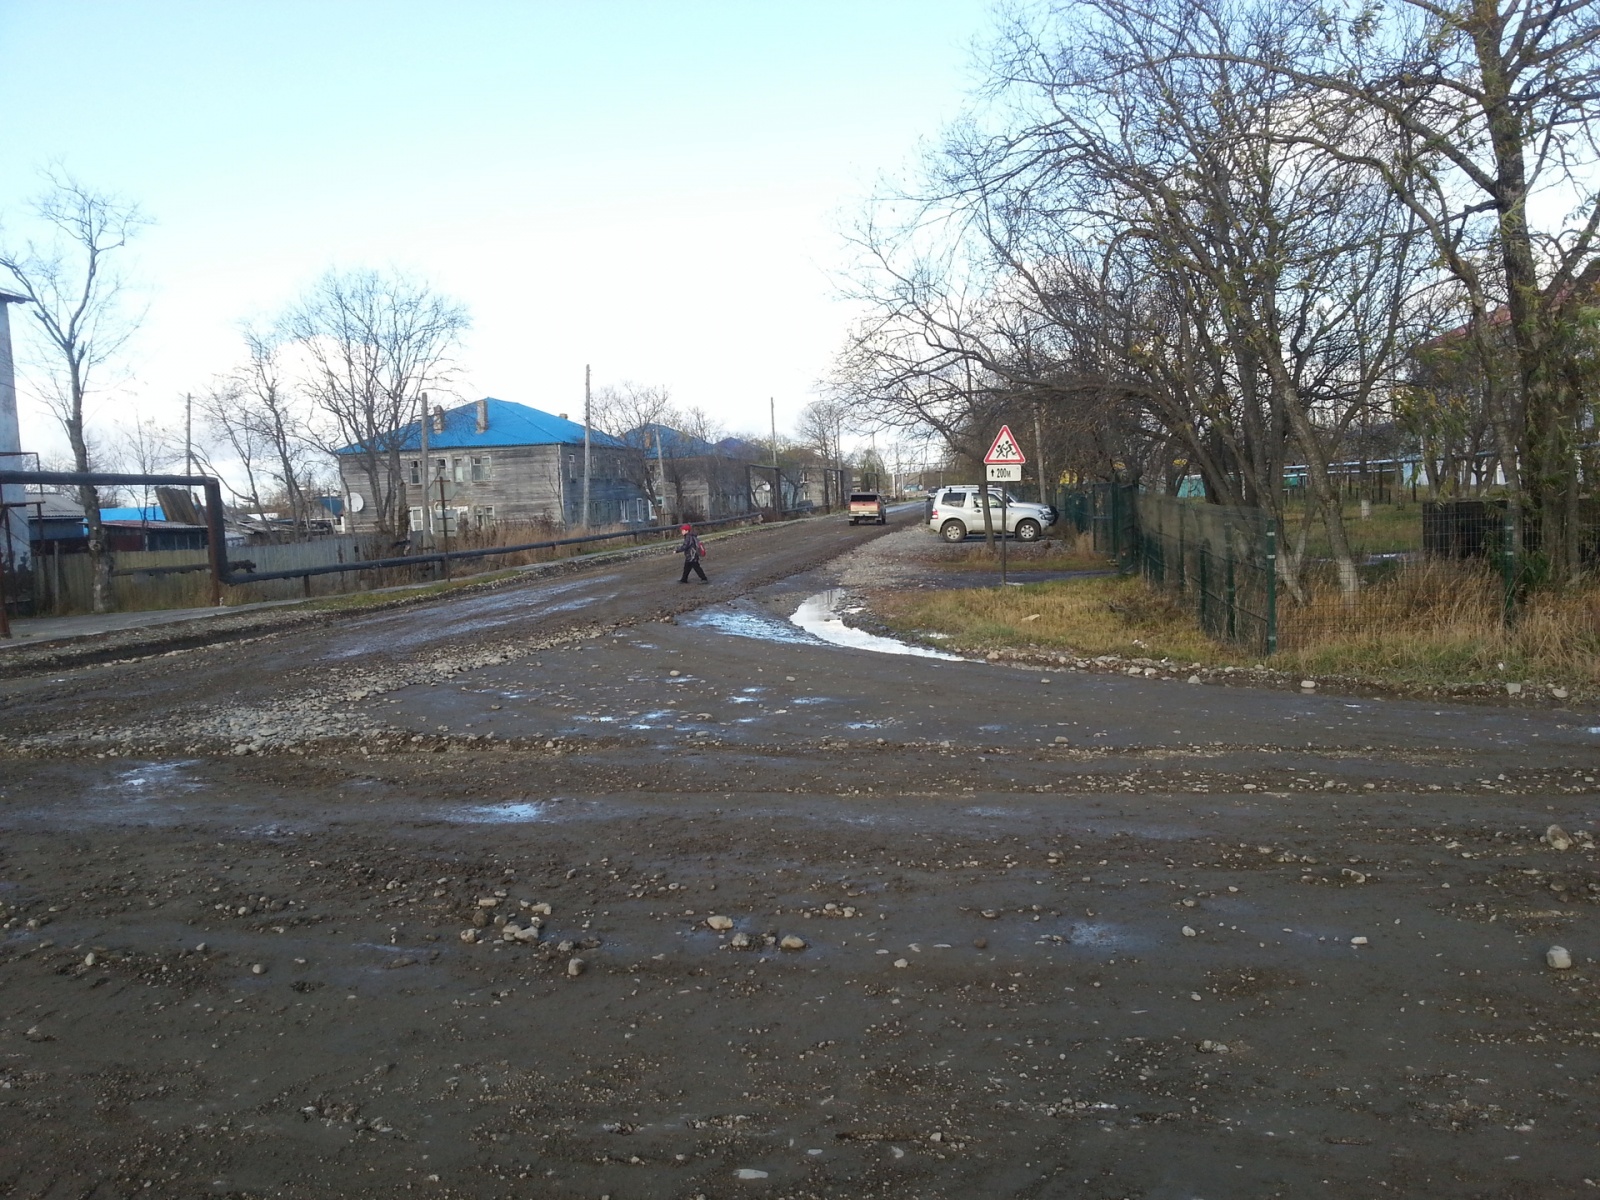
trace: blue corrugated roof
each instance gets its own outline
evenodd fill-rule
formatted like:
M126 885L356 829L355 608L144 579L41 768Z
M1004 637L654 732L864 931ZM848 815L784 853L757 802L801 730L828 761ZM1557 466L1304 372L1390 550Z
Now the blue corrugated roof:
M580 424L526 405L489 397L482 402L487 405L488 427L482 434L477 429L477 401L444 411L443 432L429 428L429 451L438 450L583 443L584 427ZM413 422L406 427L406 435L401 447L403 451L421 449L417 423ZM618 440L594 429L591 435L592 445L614 447L622 445ZM350 445L337 450L336 454L354 454L360 447Z

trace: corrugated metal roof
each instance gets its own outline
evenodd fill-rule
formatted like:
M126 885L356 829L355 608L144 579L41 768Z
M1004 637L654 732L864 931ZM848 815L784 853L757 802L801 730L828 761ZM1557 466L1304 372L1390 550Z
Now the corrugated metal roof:
M443 432L429 428L429 451L440 450L583 443L585 430L582 424L521 404L490 397L481 402L487 406L488 428L480 434L477 429L478 401L444 411ZM401 451L420 449L418 425L413 421L407 428ZM590 438L593 446L616 447L622 445L618 440L594 429ZM343 455L357 452L358 447L352 444L334 452Z

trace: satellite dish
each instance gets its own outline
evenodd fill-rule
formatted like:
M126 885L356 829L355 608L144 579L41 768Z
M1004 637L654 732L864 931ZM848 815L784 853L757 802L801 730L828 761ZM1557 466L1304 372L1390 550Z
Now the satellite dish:
M348 496L348 502L350 510L354 513L359 513L365 509L365 502L363 497L360 493L354 492L350 492Z

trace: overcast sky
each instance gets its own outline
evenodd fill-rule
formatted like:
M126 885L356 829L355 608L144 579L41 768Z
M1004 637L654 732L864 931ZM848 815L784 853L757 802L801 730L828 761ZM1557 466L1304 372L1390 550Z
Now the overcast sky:
M28 230L23 204L39 187L35 168L57 160L84 182L138 201L154 221L126 262L148 312L127 356L128 373L90 414L177 416L183 395L238 359L238 321L275 312L328 266L392 265L416 272L469 305L475 325L463 354L462 397L490 394L552 411L581 412L584 363L593 363L597 383L627 379L669 386L678 402L702 405L732 430L764 429L767 396L777 397L780 428L808 401L848 323L831 275L846 258L839 234L881 173L899 169L960 110L972 81L973 46L991 29L991 0L797 0L782 3L595 0L408 2L261 0L0 0L0 60L5 63L0 211L8 241ZM65 443L21 379L24 447L56 452Z

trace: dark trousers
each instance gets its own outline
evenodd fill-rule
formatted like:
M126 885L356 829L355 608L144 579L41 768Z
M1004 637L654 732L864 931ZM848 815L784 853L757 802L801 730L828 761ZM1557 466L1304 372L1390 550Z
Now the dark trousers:
M688 582L691 570L698 575L701 581L709 582L700 564L699 560L690 558L686 556L682 575L680 582L684 583Z

